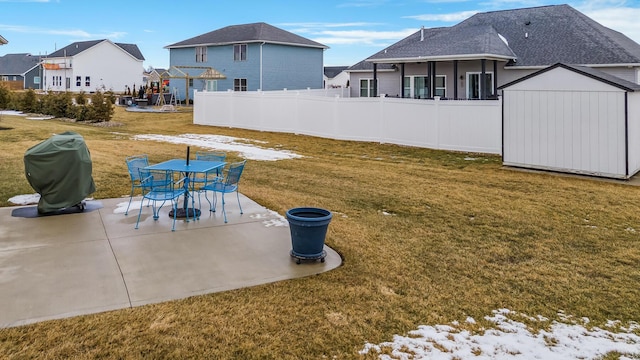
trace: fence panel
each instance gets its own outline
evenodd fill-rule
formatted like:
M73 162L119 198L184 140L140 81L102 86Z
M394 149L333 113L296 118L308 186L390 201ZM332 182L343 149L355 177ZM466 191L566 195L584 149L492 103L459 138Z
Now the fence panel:
M395 98L345 98L338 96L326 96L326 91L311 94L306 91L289 91L259 92L196 92L194 96L194 124L237 127L255 130L294 133L344 140L369 141L447 150L500 154L502 147L502 101L490 100L484 101L476 100L466 101L401 99Z

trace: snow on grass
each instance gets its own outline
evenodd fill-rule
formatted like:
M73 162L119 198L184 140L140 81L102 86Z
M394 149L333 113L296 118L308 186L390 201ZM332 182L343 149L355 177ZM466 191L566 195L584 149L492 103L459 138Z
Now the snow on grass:
M17 195L8 199L8 201L14 204L19 205L23 205L36 204L38 203L40 198L40 194L36 193L35 194L31 194Z
M586 329L589 319L585 318L577 320L560 312L561 322L548 320L542 317L535 318L527 317L530 321L539 321L549 329L535 332L528 328L525 324L514 319L525 315L505 309L493 311L493 315L484 318L494 324L494 328L486 329L481 333L473 333L460 327L459 322L454 322L450 325L420 326L405 336L395 335L393 341L377 344L366 343L360 354L378 354L380 359L422 359L445 360L525 359L563 360L568 359L599 359L610 353L621 354L620 359L640 359L640 337L634 333L640 330L638 323L631 322L626 328L616 321L611 321L605 326L611 329L594 328ZM467 318L466 323L475 324L474 318Z
M190 134L185 134L174 136L151 134L145 134L143 135L134 135L133 140L155 141L166 142L176 144L181 144L200 147L213 150L228 151L238 152L242 158L253 160L272 161L287 159L301 158L302 156L286 150L279 150L271 148L265 148L252 144L250 142L264 144L265 142L241 138L237 138L228 136L214 135Z

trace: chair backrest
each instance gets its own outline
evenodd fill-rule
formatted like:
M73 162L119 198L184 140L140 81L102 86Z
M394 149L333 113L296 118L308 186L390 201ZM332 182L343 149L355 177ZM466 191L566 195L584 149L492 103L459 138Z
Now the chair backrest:
M140 181L140 174L139 169L149 166L148 157L145 153L140 155L135 155L127 157L126 161L129 173L132 181Z
M143 190L143 194L147 193L151 191L158 192L168 192L173 191L174 187L173 175L173 171L169 170L152 170L141 168L139 170L140 184Z
M243 161L230 164L229 168L226 175L225 182L225 186L230 186L237 185L243 172L247 160L243 160Z
M225 161L226 157L226 153L217 151L197 151L196 154L196 160L215 161Z

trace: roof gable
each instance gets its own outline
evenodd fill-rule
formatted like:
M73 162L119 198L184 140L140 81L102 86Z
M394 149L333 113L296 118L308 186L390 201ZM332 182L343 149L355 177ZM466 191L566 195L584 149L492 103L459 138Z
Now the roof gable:
M96 40L79 42L75 42L48 55L47 58L66 57L72 57L77 55L82 52L87 50L105 41L109 42L113 44L127 53L138 60L145 60L145 59L138 47L134 44L118 43L113 43L106 39Z
M21 75L26 73L30 70L37 66L40 62L41 56L33 56L27 53L22 53L20 54L8 54L0 57L0 74L7 75Z
M284 44L295 46L313 47L326 49L328 47L324 45L292 33L262 22L256 23L229 26L166 46L167 49L175 48L214 45L224 45L236 43L261 42Z

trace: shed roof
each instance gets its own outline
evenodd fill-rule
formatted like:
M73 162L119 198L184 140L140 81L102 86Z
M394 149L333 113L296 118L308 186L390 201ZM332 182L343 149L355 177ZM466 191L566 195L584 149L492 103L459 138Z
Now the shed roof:
M640 85L617 77L597 69L585 66L571 65L561 63L557 63L553 65L533 73L501 86L497 89L503 89L544 73L557 68L563 68L591 78L602 82L629 92L640 91Z
M188 47L201 46L209 46L226 45L236 43L262 42L282 44L295 46L312 47L325 49L329 47L295 34L273 26L263 22L228 26L185 40L166 46L167 49Z
M65 57L69 57L74 56L96 45L105 41L110 41L106 39L102 39L100 40L93 40L89 41L75 42L48 55L47 58ZM146 60L142 54L137 45L133 44L119 43L112 43L117 46L135 58L139 60Z
M22 53L18 54L7 54L0 57L0 74L5 75L22 75L26 73L38 65L41 59L41 56L33 56L27 53Z

